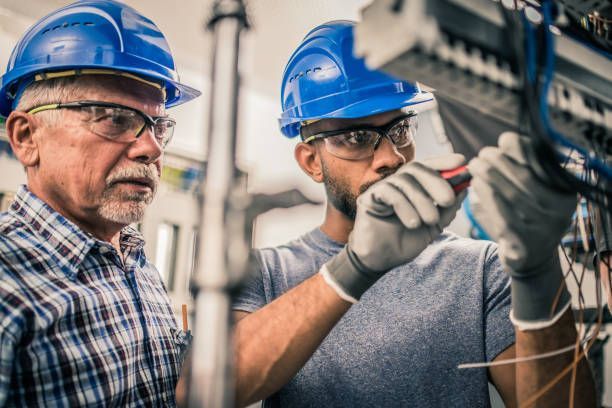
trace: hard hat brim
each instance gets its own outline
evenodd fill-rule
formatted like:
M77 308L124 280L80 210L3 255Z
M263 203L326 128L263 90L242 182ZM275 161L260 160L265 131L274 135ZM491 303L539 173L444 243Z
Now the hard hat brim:
M129 73L150 80L157 81L165 87L166 95L165 107L169 108L186 102L200 96L201 92L194 88L180 82L176 72L160 65L150 66L152 62L136 56L124 53L107 52L99 53L89 56L80 56L85 60L96 61L96 63L85 63L76 65L70 55L61 56L68 61L62 64L61 58L56 57L51 70L47 61L43 62L33 61L29 64L13 70L0 78L0 115L8 116L12 110L13 100L8 96L9 89L21 82L30 80L35 74L68 70L94 69L99 68Z
M302 122L312 120L316 120L337 118L348 119L364 117L386 112L403 108L408 106L417 105L434 100L433 94L428 92L418 92L420 93L410 94L402 93L372 97L354 103L337 110L323 114L315 115L300 115L281 117L279 120L281 131L284 135L290 138L298 136Z

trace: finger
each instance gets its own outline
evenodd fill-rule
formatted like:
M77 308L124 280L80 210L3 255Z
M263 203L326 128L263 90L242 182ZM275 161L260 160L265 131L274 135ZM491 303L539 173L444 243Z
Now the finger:
M455 153L451 153L443 155L427 158L420 162L429 168L440 171L445 170L451 170L463 165L466 163L465 157L461 154Z
M502 153L513 161L525 167L529 173L530 179L542 189L546 189L547 193L547 197L555 197L549 202L553 204L557 203L561 200L565 200L572 204L572 194L568 192L566 188L559 188L550 175L541 165L541 160L536 153L535 148L535 142L529 137L508 133L501 134L499 141L499 146Z
M505 193L506 198L510 201L521 199L520 195L522 195L522 202L528 205L529 207L542 213L546 213L551 208L555 208L559 205L567 201L574 203L573 198L575 194L567 194L559 191L544 183L537 178L530 167L518 163L505 154L498 148L487 147L481 150L478 158L488 163L489 167L488 171L492 176L501 174L514 187L508 190L503 190L499 187L498 191ZM478 169L476 165L467 167L485 177L486 168Z
M441 177L438 171L430 168L420 163L416 162L411 166L407 167L404 173L411 174L428 196L438 205L442 207L448 207L455 203L455 193L452 187L448 181Z
M474 193L478 195L480 204L473 209L474 216L485 230L494 240L500 244L500 251L509 266L513 268L519 268L525 263L526 249L523 240L520 235L516 233L515 227L523 231L527 231L529 227L524 225L518 226L522 223L516 216L513 209L514 205L506 200L501 196L495 193L491 186L479 179L474 179L472 185Z
M505 132L500 135L498 142L498 145L501 151L518 163L525 165L529 164L529 156L534 157L533 148L529 140L525 137L513 132Z
M495 242L499 239L502 230L507 226L497 209L496 194L489 184L478 178L472 180L471 189L471 206L473 216L480 225Z
M430 196L422 189L420 185L413 177L408 174L402 174L397 177L390 178L385 181L390 184L400 191L413 206L424 223L428 225L435 225L439 220L439 211L437 207Z
M521 187L509 180L507 176L498 170L501 166L497 165L500 161L504 161L502 157L496 157L497 162L496 165L492 165L489 160L479 157L470 162L469 167L472 177L472 184L475 179L479 179L487 183L498 195L503 196L506 201L515 203L515 208L525 211L534 211L538 213L543 213L547 210L541 206L530 194L523 191ZM486 152L483 152L483 156L486 157Z
M405 195L390 184L385 183L372 190L371 195L373 201L392 209L392 212L397 216L404 226L410 229L414 229L420 227L422 223L417 211Z

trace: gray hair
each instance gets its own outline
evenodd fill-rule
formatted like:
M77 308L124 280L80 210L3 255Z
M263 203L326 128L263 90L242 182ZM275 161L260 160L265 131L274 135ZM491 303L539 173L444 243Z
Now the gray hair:
M15 110L20 111L26 111L38 106L54 103L67 102L73 99L78 95L81 88L78 83L78 76L71 76L33 82L26 87L21 96ZM59 112L55 110L45 111L47 122L54 122L59 116Z

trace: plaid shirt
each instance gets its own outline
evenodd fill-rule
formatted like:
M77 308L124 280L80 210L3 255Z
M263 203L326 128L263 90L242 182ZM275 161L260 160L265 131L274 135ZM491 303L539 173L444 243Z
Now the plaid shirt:
M120 245L125 262L111 245L87 234L22 186L8 212L0 214L0 406L99 406L103 407L146 406L175 406L175 385L180 372L183 352L189 340L184 332L178 329L171 306L158 272L146 259L143 249L144 241L137 231L127 226L120 233Z

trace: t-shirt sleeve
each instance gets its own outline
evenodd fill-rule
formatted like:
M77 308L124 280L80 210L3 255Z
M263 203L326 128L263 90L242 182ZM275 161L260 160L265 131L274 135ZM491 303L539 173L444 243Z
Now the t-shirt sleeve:
M514 328L509 317L511 306L510 280L507 274L503 270L499 257L497 246L492 243L487 247L487 256L485 257L484 274L484 301L485 349L487 360L492 361L499 354L515 342Z
M267 304L262 273L263 268L261 259L258 251L254 251L251 253L250 262L251 268L250 268L240 289L232 302L232 309L236 311L253 312Z

